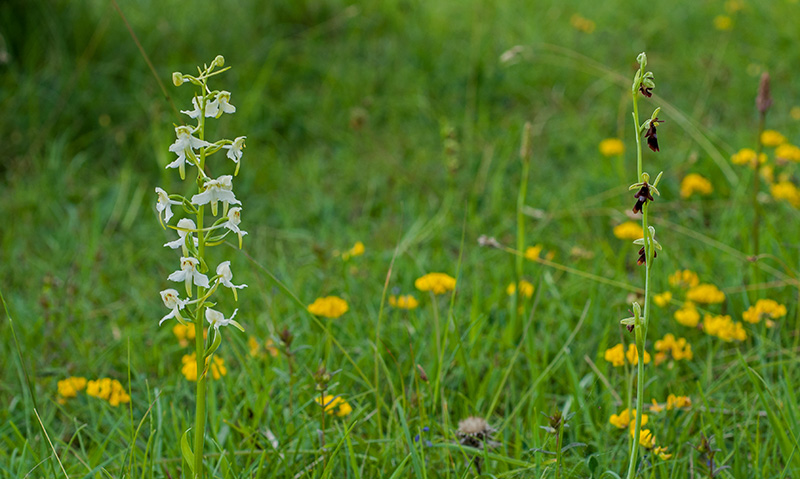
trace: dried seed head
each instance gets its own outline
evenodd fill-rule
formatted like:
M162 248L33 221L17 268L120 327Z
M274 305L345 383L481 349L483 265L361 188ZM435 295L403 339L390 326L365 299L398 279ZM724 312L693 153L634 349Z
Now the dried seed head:
M493 448L495 444L490 438L495 431L495 429L489 425L485 419L473 416L460 421L458 427L457 434L462 445L478 448L482 448L486 445Z
M757 110L763 115L771 107L772 103L770 92L770 75L766 72L764 72L761 77L756 102Z

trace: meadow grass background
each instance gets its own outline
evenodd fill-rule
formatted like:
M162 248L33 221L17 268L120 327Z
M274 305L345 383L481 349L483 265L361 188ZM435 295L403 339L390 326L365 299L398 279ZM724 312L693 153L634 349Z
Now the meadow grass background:
M533 122L532 160L526 205L526 243L554 253L554 262L637 288L644 284L633 246L611 234L632 205L635 159L628 92L637 53L647 51L658 98L643 102L642 117L662 105L661 154L645 151L645 171L665 171L661 197L650 207L664 251L653 264L654 292L666 291L668 274L687 267L724 290L728 298L714 311L739 317L757 298L773 298L789 308L777 329L747 325L748 340L730 344L677 324L670 309L655 309L648 342L671 332L693 344L694 360L648 369L646 403L671 393L691 396L693 408L650 418L657 439L675 455L668 462L646 456L645 477L704 477L703 458L692 446L713 435L724 477L796 477L800 473L798 380L797 286L790 279L799 268L797 209L765 197L762 238L761 286L750 292L751 172L728 162L738 148L756 146L754 97L761 72L770 71L774 103L766 123L798 144L800 124L789 112L800 103L797 1L742 2L729 31L714 29L714 17L726 14L725 2L586 2L394 1L378 2L300 1L195 3L141 0L120 5L178 110L188 108L192 91L171 86L170 76L223 54L230 69L214 86L231 91L238 112L211 125L211 137L248 136L236 194L244 203L245 254L219 247L220 260L231 258L237 281L249 284L237 303L222 301L226 312L238 307L248 334L227 331L222 349L229 375L212 383L208 465L220 477L468 477L475 474L453 436L459 420L477 414L499 429L483 471L496 477L554 477L553 443L544 414L573 413L563 444L584 443L564 453L565 477L598 477L605 469L623 473L629 436L608 424L608 417L624 408L625 374L603 360L603 352L624 336L618 321L628 315L630 290L528 261L523 273L537 288L518 320L505 287L514 280L514 255L477 245L484 234L513 247L520 173L519 147L523 122ZM156 326L164 311L158 294L177 261L155 216L153 187L178 188L177 175L163 168L172 159L173 123L184 122L164 96L113 6L106 1L11 1L0 5L2 134L0 287L14 321L23 367L7 319L0 325L0 474L4 477L63 477L36 418L24 371L29 375L40 418L69 477L179 477L179 436L191 425L194 385L180 375L182 349L167 326ZM318 413L311 374L322 361L337 373L331 393L343 395L355 410L344 419L326 419L329 465L307 468L319 456ZM118 378L132 393L131 407L115 407L85 395L58 405L56 382L70 376ZM345 297L351 310L329 326L341 349L327 341L325 331L261 269L272 272L304 305L328 293ZM295 382L291 406L286 356L250 359L246 337L273 338L286 326L295 335ZM458 276L457 294L433 299L413 290L414 279L433 270ZM705 199L679 199L679 179L693 171L712 179L714 194ZM421 307L409 313L379 306L394 252L388 292L415 293ZM434 307L448 336L440 378L433 338ZM603 158L596 148L601 139L617 136L627 143L624 158ZM367 253L344 264L333 253L347 248L363 240ZM592 34L572 28L574 14L596 22ZM513 62L502 63L500 55L517 45L525 47ZM432 382L420 382L414 365L424 367ZM574 246L591 254L571 255Z

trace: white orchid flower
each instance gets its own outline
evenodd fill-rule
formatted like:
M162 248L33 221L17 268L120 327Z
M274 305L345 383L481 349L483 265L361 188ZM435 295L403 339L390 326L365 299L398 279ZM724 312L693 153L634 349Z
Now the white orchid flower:
M169 314L165 315L159 322L159 326L165 321L174 317L183 323L184 321L180 314L180 309L185 308L186 301L180 299L178 291L174 289L167 289L160 292L163 303L168 308L172 310Z
M192 283L200 287L209 288L209 281L206 275L201 273L196 269L199 263L198 259L191 257L181 257L181 269L172 273L168 278L171 281L179 282L184 281L187 293L190 298L192 295Z
M211 203L212 215L217 216L217 205L219 201L223 201L226 211L229 204L242 204L236 199L232 189L232 175L224 175L214 180L210 180L205 183L205 190L201 193L193 196L191 200L192 203L199 206Z
M226 261L221 263L220 263L216 269L216 272L219 277L217 282L222 284L222 285L231 289L234 295L235 300L238 301L238 297L235 289L241 289L247 287L247 284L237 285L233 285L232 280L233 275L230 266L230 261Z
M193 97L192 102L194 109L192 110L181 110L181 112L189 116L190 118L195 119L199 117L201 113L201 111L198 100L199 97ZM205 117L209 116L207 111Z
M188 256L188 253L185 241L187 234L191 234L196 249L199 245L198 240L193 234L192 231L196 230L196 226L193 220L185 218L178 221L177 226L178 239L164 244L164 246L174 249L181 248L184 256Z
M244 331L244 329L238 322L233 319L238 311L238 309L235 310L230 318L225 318L222 313L211 308L207 308L205 312L205 316L210 325L218 331L220 327L225 326L232 325L242 331Z
M233 161L236 165L236 169L234 175L238 174L239 167L240 165L240 161L243 155L243 149L245 146L245 142L246 136L242 136L237 138L229 145L223 145L222 148L228 150L226 156Z
M248 234L247 232L240 229L238 225L241 223L241 207L234 207L229 210L227 215L228 221L222 225L224 227L237 234L239 239L239 247L241 250L242 244L242 237Z
M189 153L193 155L193 150L199 148L213 146L209 143L192 136L195 130L188 126L177 126L175 130L177 138L175 142L169 147L169 151L176 153L178 157L176 160L166 166L166 168L178 168L180 173L181 179L185 179L185 172L186 154Z
M230 104L230 99L231 93L227 91L220 91L214 101L218 103L218 107L223 113L227 113L231 114L236 111L236 107ZM219 112L217 115L221 115Z
M158 201L156 207L159 217L160 221L163 227L164 225L163 221L169 222L169 221L173 215L172 208L171 210L172 205L179 205L182 203L180 201L172 200L169 197L168 193L164 190L156 186L155 191L158 196ZM164 219L162 222L162 212L164 212Z

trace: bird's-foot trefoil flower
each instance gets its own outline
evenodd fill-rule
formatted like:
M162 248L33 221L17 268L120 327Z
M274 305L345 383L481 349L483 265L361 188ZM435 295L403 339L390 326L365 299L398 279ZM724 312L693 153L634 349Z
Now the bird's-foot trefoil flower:
M209 281L206 275L199 272L197 268L199 264L199 260L192 257L181 257L181 269L174 272L167 278L171 281L179 282L184 281L188 297L192 297L192 284L205 288L209 288Z

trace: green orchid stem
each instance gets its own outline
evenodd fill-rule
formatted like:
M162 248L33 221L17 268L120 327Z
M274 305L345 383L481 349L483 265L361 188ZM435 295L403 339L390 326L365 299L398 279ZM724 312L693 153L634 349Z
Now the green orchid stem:
M644 306L642 318L635 325L635 336L637 351L637 371L636 380L637 384L636 411L634 435L631 448L630 460L627 475L627 479L635 478L636 461L638 453L644 402L644 365L645 343L648 326L649 312L650 270L654 255L654 240L650 232L648 222L648 215L649 203L645 202L642 208L642 223L645 254L645 273ZM636 88L633 93L633 112L635 127L637 147L637 181L642 181L642 149L641 144L638 111L638 98Z
M194 434L194 479L203 479L204 475L203 461L204 451L204 437L206 417L206 385L205 362L205 340L203 332L205 301L200 301L195 318L195 344L197 376L195 423ZM204 206L199 206L197 215L198 243L198 255L202 261L205 257ZM203 95L200 101L201 109L199 120L199 139L204 140L204 128L206 97L206 83L203 79ZM202 148L198 175L202 175L205 164L206 150ZM205 288L198 287L198 297L202 299L205 295Z

